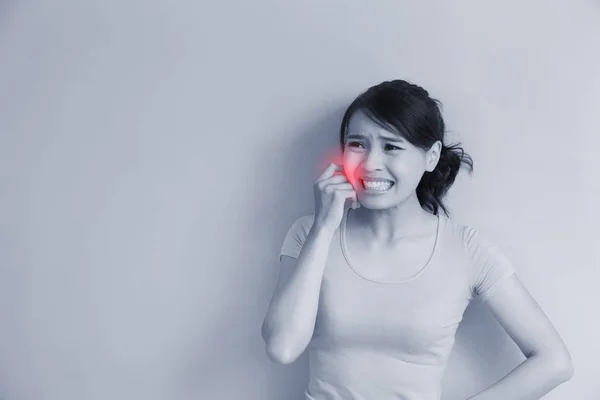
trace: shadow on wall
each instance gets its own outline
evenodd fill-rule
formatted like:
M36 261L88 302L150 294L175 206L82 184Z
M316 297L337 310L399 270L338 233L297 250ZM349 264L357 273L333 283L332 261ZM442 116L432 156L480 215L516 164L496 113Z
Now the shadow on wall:
M219 268L228 270L229 280L227 290L236 295L224 296L216 294L209 307L219 308L208 323L196 328L195 344L186 346L184 360L176 380L177 399L191 400L200 397L210 399L239 399L243 392L246 399L277 400L303 400L308 377L308 360L306 351L294 364L283 366L272 362L267 358L260 330L277 277L279 266L278 253L285 234L294 220L300 216L314 212L312 185L317 175L317 166L329 149L336 145L338 125L344 110L331 109L325 105L323 114L308 127L304 125L284 133L296 139L285 148L281 148L281 142L260 144L263 154L254 153L247 185L247 201L237 228L241 233L239 237L232 233L228 239L235 244L235 249L214 262ZM190 262L202 259L202 254L188 254ZM238 265L245 259L239 254L245 254L249 265ZM211 302L211 295L204 293L207 303ZM197 307L207 307L203 303Z

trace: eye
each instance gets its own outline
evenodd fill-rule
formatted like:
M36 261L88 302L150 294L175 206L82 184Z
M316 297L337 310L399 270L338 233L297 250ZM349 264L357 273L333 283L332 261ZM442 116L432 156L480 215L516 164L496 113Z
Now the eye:
M390 144L386 144L386 149L393 150L404 150L404 149Z
M349 147L354 147L361 146L363 145L359 142L355 141L351 141L347 143L348 148Z

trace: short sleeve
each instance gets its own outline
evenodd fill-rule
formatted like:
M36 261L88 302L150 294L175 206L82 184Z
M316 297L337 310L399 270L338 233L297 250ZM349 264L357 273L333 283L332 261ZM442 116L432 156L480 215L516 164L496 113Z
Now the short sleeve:
M280 250L279 259L281 260L281 255L286 255L294 258L298 257L314 221L314 215L307 215L299 218L295 221L293 223L289 229L284 239Z
M469 275L472 292L478 295L481 300L485 302L493 295L494 290L516 272L511 262L499 248L485 239L474 228L464 227L463 243L465 247L469 260Z

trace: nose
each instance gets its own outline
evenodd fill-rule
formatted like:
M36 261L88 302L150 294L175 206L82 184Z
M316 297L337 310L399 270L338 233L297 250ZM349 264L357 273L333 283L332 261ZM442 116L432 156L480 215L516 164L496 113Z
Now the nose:
M362 164L363 169L368 172L371 171L381 170L383 162L383 156L380 151L375 150L371 150L366 153L366 157Z

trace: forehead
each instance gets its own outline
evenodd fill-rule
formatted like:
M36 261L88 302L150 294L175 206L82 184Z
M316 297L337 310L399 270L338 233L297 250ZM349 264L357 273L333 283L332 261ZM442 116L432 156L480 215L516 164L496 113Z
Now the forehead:
M398 134L383 127L369 117L361 110L357 110L352 116L349 121L346 136L348 138L364 138L370 140L380 140L384 139L405 142L404 138Z

